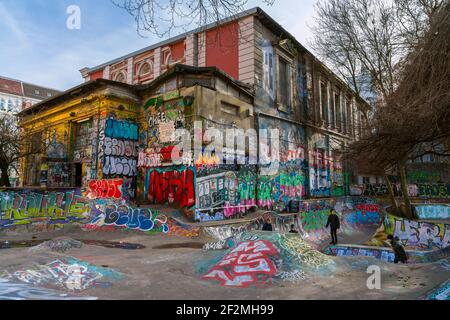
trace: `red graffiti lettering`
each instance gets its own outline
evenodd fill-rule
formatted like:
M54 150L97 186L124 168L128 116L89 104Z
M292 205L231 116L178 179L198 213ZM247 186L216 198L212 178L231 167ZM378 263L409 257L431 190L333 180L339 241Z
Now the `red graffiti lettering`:
M187 169L181 172L177 171L170 171L160 172L156 170L147 172L149 176L147 180L148 185L146 189L147 191L146 196L149 201L158 204L162 204L166 203L179 205L181 207L189 207L195 205L194 176L194 171Z
M117 180L91 180L89 183L89 190L87 195L91 198L95 199L100 198L113 198L118 199L122 198L122 192L121 188L124 180L119 179Z
M231 253L227 255L206 274L202 279L213 279L218 281L224 286L247 287L251 284L257 284L269 279L277 273L276 267L270 256L278 257L279 253L270 241L261 240L257 241L249 241L239 244Z
M380 212L380 206L376 204L359 204L355 206L357 210L361 210L363 212Z

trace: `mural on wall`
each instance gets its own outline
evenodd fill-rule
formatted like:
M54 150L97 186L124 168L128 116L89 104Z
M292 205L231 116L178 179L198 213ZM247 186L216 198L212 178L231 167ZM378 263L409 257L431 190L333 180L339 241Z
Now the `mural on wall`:
M450 225L446 224L436 224L419 221L415 221L392 216L393 215L386 215L384 222L384 228L385 232L399 238L402 244L406 247L418 248L431 250L436 248L441 249L448 247L450 244Z
M48 192L47 194L28 192L0 192L0 227L6 227L30 224L36 222L45 222L49 224L65 224L65 223L86 221L90 217L91 205L88 199L81 196L77 195L72 191L67 192Z
M47 185L54 187L69 187L71 184L71 172L72 168L70 164L63 162L48 162L48 178Z
M343 163L341 159L342 155L338 155L335 151L333 158L332 156L330 165L331 173L330 179L331 181L331 188L330 193L332 197L338 197L346 195L346 186L348 186L348 173L344 171Z
M166 203L176 205L183 208L188 207L192 207L195 203L195 192L194 188L195 184L195 173L193 168L185 168L175 169L168 168L164 169L152 169L148 170L145 176L144 189L144 194L145 200L155 204L164 204Z
M258 177L257 186L257 203L259 207L270 209L281 202L286 208L290 201L298 201L306 196L307 180L307 158L305 154L305 134L302 127L277 119L266 117L259 117L259 128L267 130L278 129L280 138L279 163L278 170L272 172L268 169L269 175L263 175L261 169Z
M47 192L43 193L25 192L0 192L0 228L5 228L26 225L62 225L72 223L76 223L82 226L83 230L90 231L97 231L121 229L134 230L145 232L161 232L166 234L170 232L169 221L168 217L154 210L143 208L136 208L126 205L124 200L115 198L116 192L120 191L115 184L98 185L96 180L90 187L96 187L95 191L96 199L91 199L77 195L73 191L67 192ZM182 233L183 226L178 226L178 233Z
M103 139L101 143L103 150L104 161L103 162L103 176L108 178L117 177L133 177L137 176L138 142L139 137L138 132L138 125L134 122L119 120L111 117L106 120Z
M191 114L191 108L184 98L180 98L165 102L161 99L150 99L146 104L144 108L146 109L147 131L147 141L146 148L156 149L170 146L174 146L178 143L175 140L175 129L188 129L185 118Z
M309 164L310 186L310 190L311 196L318 197L331 197L331 181L330 158L326 154L326 149L317 149L317 150L309 152Z
M54 129L50 139L48 139L46 144L47 146L46 154L48 159L59 159L63 160L67 159L68 155L67 151L68 139L68 134L65 130L63 134L59 134L64 136L63 137L59 136L56 129Z
M91 180L89 183L89 189L86 196L92 199L103 199L107 198L114 199L122 199L123 197L122 191L123 179L111 179L109 180Z

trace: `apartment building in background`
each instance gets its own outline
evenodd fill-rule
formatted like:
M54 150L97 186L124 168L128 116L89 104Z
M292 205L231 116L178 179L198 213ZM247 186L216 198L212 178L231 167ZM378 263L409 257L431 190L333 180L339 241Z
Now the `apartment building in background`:
M0 76L0 116L5 115L13 115L18 113L26 108L28 108L37 103L50 98L59 93L59 91L13 79L2 76ZM18 182L18 176L15 170L11 170L9 176L11 185L16 186Z
M21 111L41 101L51 98L60 92L60 91L28 83L19 80L11 79L0 75L0 112L5 112L13 114Z

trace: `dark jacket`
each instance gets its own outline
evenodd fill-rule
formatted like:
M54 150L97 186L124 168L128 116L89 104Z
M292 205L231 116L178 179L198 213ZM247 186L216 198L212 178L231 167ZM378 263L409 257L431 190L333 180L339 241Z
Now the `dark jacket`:
M396 241L393 241L392 245L393 251L394 251L396 260L400 261L401 262L407 262L407 258L408 259L405 251L402 245Z
M331 227L331 229L339 229L340 227L340 222L339 217L335 214L331 214L328 218L326 226L327 229L330 225Z
M268 223L265 223L263 226L262 230L265 231L273 231L273 229L272 224Z

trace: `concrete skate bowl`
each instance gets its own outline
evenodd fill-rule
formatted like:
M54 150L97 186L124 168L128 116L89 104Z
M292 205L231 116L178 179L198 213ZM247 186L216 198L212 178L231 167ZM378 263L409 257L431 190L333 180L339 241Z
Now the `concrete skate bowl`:
M368 241L369 246L347 245L331 246L325 250L325 253L336 256L368 256L388 262L393 262L395 257L394 253L390 247L390 242L386 239L391 235L398 238L401 244L405 247L409 263L430 263L448 258L450 253L450 225L443 223L433 223L426 221L405 219L388 214L383 217L383 222L378 229L372 240Z
M331 209L335 209L340 217L341 225L338 235L339 241L347 243L362 244L366 244L373 236L380 225L384 212L383 208L377 203L375 199L367 198L346 197L346 198L309 201L301 202L300 212L295 214L277 214L276 212L268 211L260 216L250 221L239 224L232 224L216 227L208 227L202 228L205 234L216 241L206 245L207 249L217 249L230 248L226 243L229 239L239 235L244 231L261 230L265 220L270 220L274 228L274 232L283 233L289 233L292 224L298 233L303 241L305 241L317 250L323 250L328 246L330 239L330 234L329 229L325 228Z
M356 243L363 244L371 239L380 225L385 210L373 199L345 197L347 198L321 200L302 202L299 214L279 214L269 211L250 221L239 224L234 224L203 228L204 234L215 240L204 245L204 249L212 253L213 257L209 260L201 262L197 267L197 271L204 280L214 280L225 286L237 287L260 286L286 281L295 282L319 275L327 276L335 272L336 264L332 257L319 251L329 246L329 231L325 226L331 209L336 209L341 219L341 231L339 238L345 238ZM273 232L261 231L263 223L270 219L274 228ZM292 224L298 233L289 233Z

